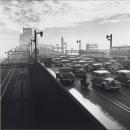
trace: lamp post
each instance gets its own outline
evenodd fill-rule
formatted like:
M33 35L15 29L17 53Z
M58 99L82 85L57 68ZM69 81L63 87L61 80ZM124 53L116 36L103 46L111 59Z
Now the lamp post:
M12 50L12 49L9 51L5 52L6 55L7 53L7 61L9 65L9 57L10 51L13 55Z
M5 52L6 55L7 53L7 62L9 65L9 51Z
M42 31L40 32L36 32L36 30L34 30L34 36L35 48L35 65L37 62L37 42L36 44L37 40L37 34L40 34L41 38L43 36L43 32Z
M79 56L81 53L81 40L77 40L77 43L79 43Z
M106 38L109 42L110 40L110 52L112 48L112 34L109 35L106 35Z
M31 39L30 46L31 44L31 56L32 54L32 42L35 41Z

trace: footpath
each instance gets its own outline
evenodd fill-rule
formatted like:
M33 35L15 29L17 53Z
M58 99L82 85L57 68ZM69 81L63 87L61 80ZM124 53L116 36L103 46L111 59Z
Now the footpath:
M17 68L11 81L6 91L6 92L1 101L1 128L4 129L81 129L104 130L105 128L100 124L91 116L89 112L85 111L85 110L70 94L64 87L60 85L48 71L39 64L36 65L32 64L29 68L19 69Z

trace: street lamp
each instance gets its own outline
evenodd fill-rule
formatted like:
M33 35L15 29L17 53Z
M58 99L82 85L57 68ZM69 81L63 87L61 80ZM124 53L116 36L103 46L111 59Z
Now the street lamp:
M37 40L37 34L40 34L41 38L43 36L43 32L42 31L38 32L37 33L35 29L34 32L34 36L35 48L35 63L37 63L37 42L36 44Z
M32 42L33 42L35 41L31 39L30 46L31 44L31 56L32 54Z
M109 42L110 40L110 51L112 47L112 34L109 35L106 35L106 38Z
M10 51L12 54L12 49L4 53L7 54L7 61L9 64L9 57Z
M7 61L9 64L9 51L5 52L6 55L7 53Z
M81 53L81 40L77 40L77 43L79 43L79 56Z

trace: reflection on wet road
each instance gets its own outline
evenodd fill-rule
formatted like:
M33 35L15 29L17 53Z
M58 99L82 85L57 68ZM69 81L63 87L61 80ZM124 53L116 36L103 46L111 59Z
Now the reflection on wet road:
M72 87L69 91L85 108L99 121L99 122L105 126L105 128L110 129L121 129L123 128L120 124L110 117L107 113L102 111L101 107L98 105L93 103L82 95L80 92L73 88Z
M73 86L71 85L65 86L65 87L83 106L89 111L101 122L105 125L106 125L107 128L111 126L116 127L110 123L114 121L116 125L120 127L119 123L127 129L130 129L130 122L129 124L130 116L130 89L128 88L123 87L118 91L107 91L103 90L100 88L96 87L92 87L90 83L89 90L85 90L81 89L80 82L77 80L75 80L75 82ZM56 78L55 73L57 70L57 68L48 68L49 72ZM91 75L88 75L88 82L91 78Z

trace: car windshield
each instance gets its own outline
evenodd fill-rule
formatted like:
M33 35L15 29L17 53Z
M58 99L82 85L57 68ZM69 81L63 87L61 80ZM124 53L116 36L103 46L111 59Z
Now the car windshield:
M107 78L111 77L111 74L109 73L105 73L100 76L103 78Z
M63 72L63 73L67 72L71 72L71 69L69 68L63 68L59 70L61 71L59 72Z

